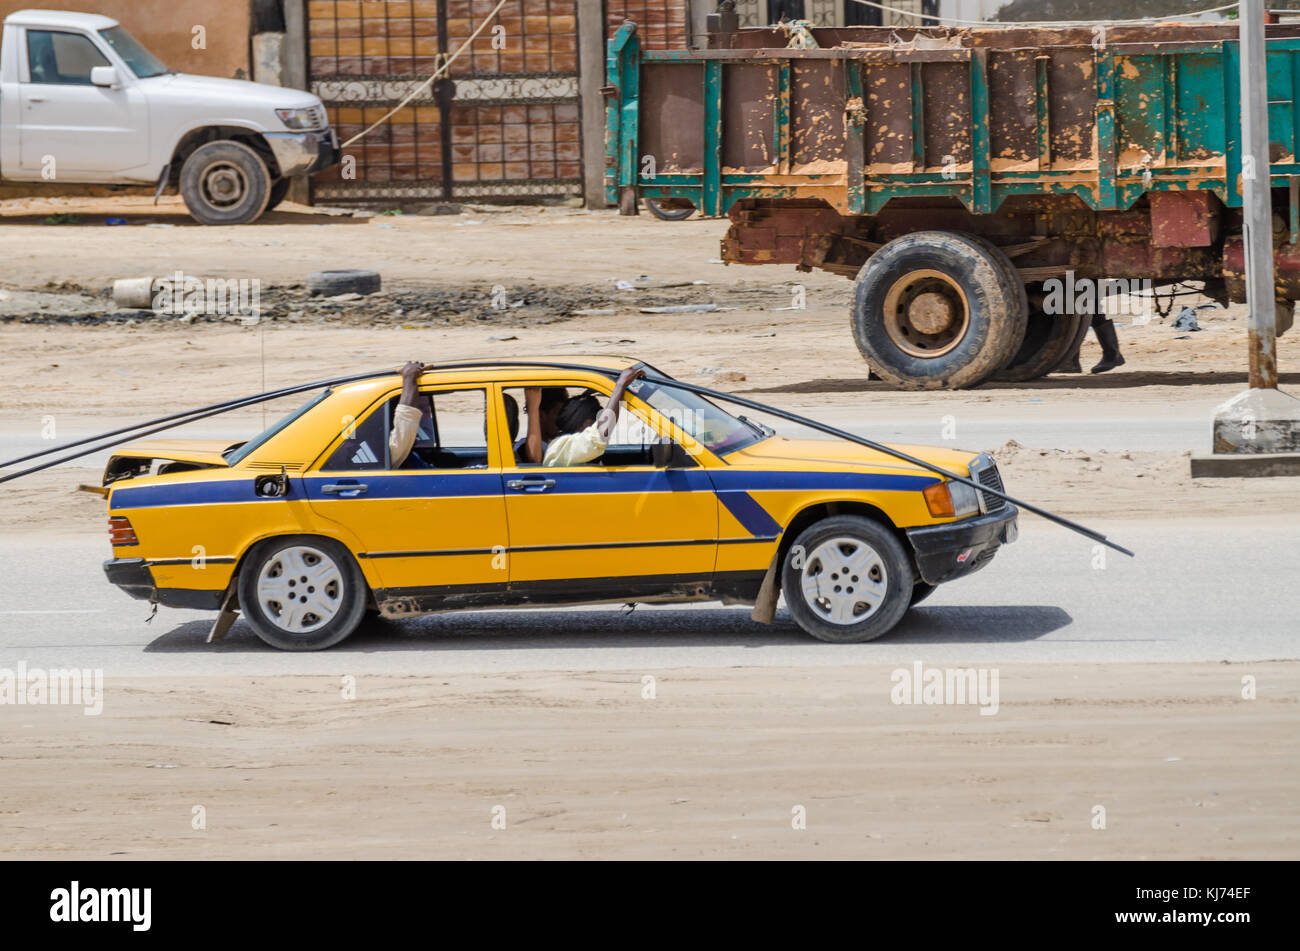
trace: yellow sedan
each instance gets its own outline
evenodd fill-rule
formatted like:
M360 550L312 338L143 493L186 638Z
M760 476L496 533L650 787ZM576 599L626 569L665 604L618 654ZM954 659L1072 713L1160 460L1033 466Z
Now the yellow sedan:
M104 474L114 557L104 565L109 580L131 594L166 606L211 609L230 621L238 611L266 643L287 650L325 649L349 637L370 610L391 618L464 608L602 603L719 601L754 605L757 620L770 620L780 594L803 630L828 642L857 642L881 636L938 583L975 571L1016 535L1018 509L1002 499L859 445L827 439L792 439L678 387L656 370L631 385L604 454L584 465L548 466L526 461L527 427L545 423L525 412L529 392L608 399L619 371L645 365L627 358L571 357L562 365L501 364L430 370L418 378L419 431L408 457L394 466L388 442L403 383L396 373L326 389L268 430L244 443L179 440L147 441L115 451ZM897 449L1001 491L997 465L985 454L911 446Z

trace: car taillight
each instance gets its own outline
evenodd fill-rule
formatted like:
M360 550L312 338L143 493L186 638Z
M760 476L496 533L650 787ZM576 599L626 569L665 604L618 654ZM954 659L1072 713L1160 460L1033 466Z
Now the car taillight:
M111 546L131 546L139 544L135 531L127 517L109 517L109 528Z

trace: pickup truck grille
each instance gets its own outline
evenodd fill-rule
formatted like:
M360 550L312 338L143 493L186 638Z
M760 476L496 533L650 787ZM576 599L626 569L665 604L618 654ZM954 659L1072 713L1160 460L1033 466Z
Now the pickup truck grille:
M982 485L998 491L1004 491L1003 484L996 463L989 459L984 467L977 470L975 474L977 481ZM980 493L984 511L989 512L999 511L1008 504L1002 499L996 496Z

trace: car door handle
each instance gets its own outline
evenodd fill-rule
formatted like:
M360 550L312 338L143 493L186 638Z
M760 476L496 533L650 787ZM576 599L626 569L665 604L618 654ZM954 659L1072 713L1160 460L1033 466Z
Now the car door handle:
M364 493L368 491L368 485L360 483L334 483L322 486L321 490L322 494L329 495L339 495L345 497L353 497Z
M512 479L507 482L507 487L513 490L537 493L546 491L548 489L555 486L556 480L549 478L531 478L529 479Z

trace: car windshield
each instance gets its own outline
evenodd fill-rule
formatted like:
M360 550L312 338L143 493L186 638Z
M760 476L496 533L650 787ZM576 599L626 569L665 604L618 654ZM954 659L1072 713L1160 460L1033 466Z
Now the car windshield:
M223 457L230 466L236 465L259 447L291 424L331 394L331 390L326 390L283 418L254 438L223 453Z
M137 78L147 78L163 75L169 72L168 67L164 64L132 36L121 25L98 31L104 39L125 62Z
M715 454L722 456L754 444L773 434L770 430L758 424L731 415L703 397L687 391L646 379L631 383L629 390Z

